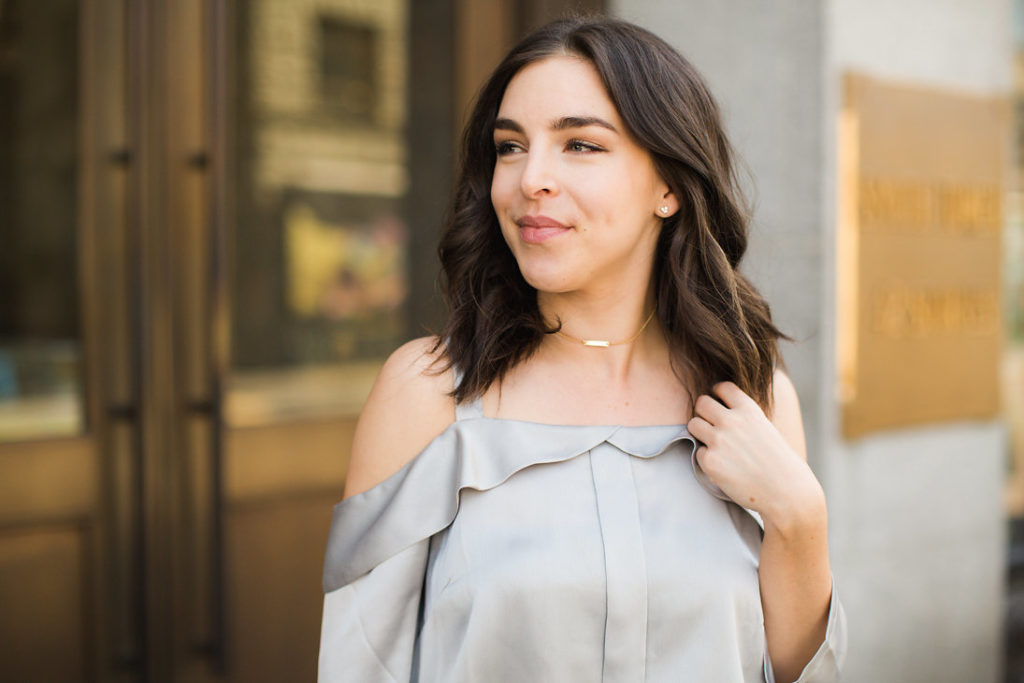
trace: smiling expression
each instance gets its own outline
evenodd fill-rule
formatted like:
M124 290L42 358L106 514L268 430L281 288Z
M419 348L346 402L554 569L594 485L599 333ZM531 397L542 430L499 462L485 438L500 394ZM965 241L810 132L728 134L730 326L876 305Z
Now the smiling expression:
M490 196L504 236L527 283L542 292L562 293L602 286L620 286L625 278L642 278L645 285L649 280L662 217L673 215L678 207L665 182L658 176L651 155L633 139L612 102L595 68L585 59L559 55L535 62L521 69L508 84L495 122L494 139L497 155Z

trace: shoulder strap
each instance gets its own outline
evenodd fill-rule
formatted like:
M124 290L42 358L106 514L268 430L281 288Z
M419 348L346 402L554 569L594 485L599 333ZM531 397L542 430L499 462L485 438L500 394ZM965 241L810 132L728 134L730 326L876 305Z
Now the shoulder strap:
M456 403L456 421L467 419L483 417L482 397L478 397L470 403ZM453 367L455 386L458 386L462 379L462 373L459 368Z

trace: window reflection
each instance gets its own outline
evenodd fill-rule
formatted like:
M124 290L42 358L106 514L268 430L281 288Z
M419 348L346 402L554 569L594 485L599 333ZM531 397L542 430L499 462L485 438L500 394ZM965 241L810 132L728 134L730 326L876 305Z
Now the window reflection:
M238 153L233 298L233 375L226 416L232 424L252 424L305 415L353 414L359 411L379 364L407 335L408 233L401 209L408 182L404 130L406 111L406 1L396 0L368 3L352 0L283 3L266 0L245 4L237 42L240 88L236 130Z
M41 3L24 0L0 0L0 246L0 441L70 435L83 430L77 283L77 218L78 42L77 37L78 9L76 0L57 0Z

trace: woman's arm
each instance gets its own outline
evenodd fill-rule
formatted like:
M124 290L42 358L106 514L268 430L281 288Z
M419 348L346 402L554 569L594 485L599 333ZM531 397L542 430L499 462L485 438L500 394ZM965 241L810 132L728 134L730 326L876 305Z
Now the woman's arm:
M795 477L788 498L780 501L779 509L765 513L765 535L761 551L759 573L769 652L778 683L795 681L824 639L832 589L827 539L827 512L824 494L819 483L808 468L798 468L810 476ZM774 383L774 407L772 422L806 467L806 448L798 398L789 377L777 371Z
M395 351L384 364L360 415L354 436L344 493L345 498L364 491L383 481L403 467L455 420L454 401L448 394L452 388L453 376L451 371L438 374L431 366L436 357L429 353L435 342L433 338L424 337L407 343Z
M733 383L721 383L713 389L720 402L706 395L699 398L695 405L695 415L688 426L692 434L706 444L697 451L697 461L707 475L733 500L759 513L764 521L764 537L760 555L759 576L768 650L778 683L788 683L796 679L824 639L832 590L827 541L827 513L823 490L807 464L799 402L789 378L780 371L775 374L773 415L770 420L756 403Z

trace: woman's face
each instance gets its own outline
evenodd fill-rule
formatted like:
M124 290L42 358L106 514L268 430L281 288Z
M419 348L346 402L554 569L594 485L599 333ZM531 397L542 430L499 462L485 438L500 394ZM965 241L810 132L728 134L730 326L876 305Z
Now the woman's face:
M527 282L540 291L558 293L607 288L621 289L626 280L637 278L646 292L662 217L672 215L679 207L657 172L649 153L632 139L591 62L575 57L556 56L524 66L509 83L499 109L494 132L497 156L490 196L505 238Z

